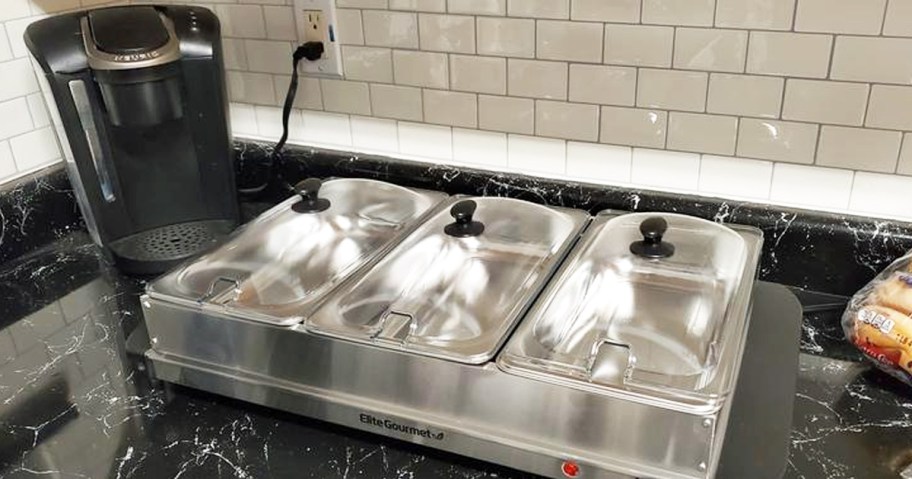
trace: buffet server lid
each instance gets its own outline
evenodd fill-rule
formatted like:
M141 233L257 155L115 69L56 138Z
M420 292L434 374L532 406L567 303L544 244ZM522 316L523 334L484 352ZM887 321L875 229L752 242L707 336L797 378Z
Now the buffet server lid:
M378 181L362 179L333 179L324 183L310 178L296 185L296 195L271 209L241 229L225 244L216 250L178 268L151 284L147 290L150 296L275 325L287 326L299 323L343 280L370 263L391 246L448 196L441 193L416 190Z
M619 215L610 211L599 214L547 289L541 295L497 360L500 367L509 372L611 394L620 394L629 399L697 407L716 408L733 389L746 333L749 304L763 235L755 228L731 227L684 215L642 213Z
M441 211L431 217L366 273L345 284L303 324L307 330L323 335L470 364L488 362L504 342L507 335L546 282L589 218L584 211L548 207L514 199L485 197L451 199L450 211Z

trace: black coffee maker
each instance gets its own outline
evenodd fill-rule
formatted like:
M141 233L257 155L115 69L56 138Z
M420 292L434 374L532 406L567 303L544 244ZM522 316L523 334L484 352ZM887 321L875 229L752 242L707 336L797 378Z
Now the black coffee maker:
M139 274L156 274L197 253L237 227L239 214L234 181L234 164L227 112L227 99L218 18L205 8L184 6L125 6L70 13L41 20L26 28L25 42L40 68L39 76L64 153L68 174L89 231L123 271Z

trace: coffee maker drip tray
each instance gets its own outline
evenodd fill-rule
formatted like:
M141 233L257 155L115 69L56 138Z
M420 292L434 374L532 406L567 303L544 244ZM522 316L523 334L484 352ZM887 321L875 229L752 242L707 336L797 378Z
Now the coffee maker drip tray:
M179 262L197 254L210 247L234 229L235 223L229 220L206 220L174 224L140 232L114 241L110 245L115 261L119 266L129 267L131 271L150 274L172 267Z

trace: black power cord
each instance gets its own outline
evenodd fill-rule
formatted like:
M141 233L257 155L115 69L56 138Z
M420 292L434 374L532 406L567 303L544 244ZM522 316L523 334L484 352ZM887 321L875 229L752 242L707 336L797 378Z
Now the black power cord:
M270 183L275 172L275 166L281 156L289 134L289 120L297 92L299 80L298 67L301 60L315 61L321 58L325 50L324 44L320 42L306 42L295 49L292 58L292 72L290 84L284 102L282 114L282 121L283 133L273 150L266 165L266 178L263 184L253 188L239 189L239 193L247 195L256 194L264 190Z

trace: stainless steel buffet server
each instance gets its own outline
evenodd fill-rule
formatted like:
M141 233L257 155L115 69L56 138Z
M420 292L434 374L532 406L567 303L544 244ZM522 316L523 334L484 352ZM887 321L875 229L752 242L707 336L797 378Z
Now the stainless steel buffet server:
M141 302L153 345L146 355L160 379L553 477L630 478L707 478L715 476L744 345L762 236L758 229L723 225L681 215L604 212L592 218L583 211L542 206L513 199L451 197L365 180L342 179L302 186L300 197L290 199L256 219L223 247L152 282Z

